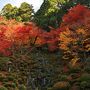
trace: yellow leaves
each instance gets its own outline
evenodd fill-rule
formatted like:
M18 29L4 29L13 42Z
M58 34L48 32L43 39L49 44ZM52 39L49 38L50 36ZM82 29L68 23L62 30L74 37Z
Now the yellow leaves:
M64 50L68 50L69 48L64 44L59 44L59 47Z
M85 29L80 28L76 30L77 34L86 34Z
M71 61L70 63L73 67L75 65L80 58L79 59L76 55Z
M69 58L70 58L70 63L74 66L77 62L79 59L88 57L88 55L83 55L86 54L81 52L89 52L90 50L90 10L85 7L84 7L81 5L77 5L77 7L74 7L72 12L72 10L70 10L68 14L63 17L63 22L61 24L62 32L60 34L60 45L59 43L60 49L61 49L65 50L63 51L66 52L70 51L71 53L70 52L68 57L67 58L65 52L63 58L66 59L68 59L69 61ZM86 13L82 13L83 10L87 12ZM70 57L72 57L71 59ZM82 14L79 14L80 13Z
M59 43L60 48L64 50L65 52L70 51L69 55L68 56L65 54L64 53L63 59L70 60L70 64L73 66L75 66L78 61L80 58L78 51L84 51L82 52L89 51L90 51L90 40L88 40L89 38L88 37L89 35L87 34L90 34L88 31L90 29L86 29L85 27L80 28L82 27L78 28L71 28L71 25L70 28L68 24L66 27L65 25L65 30L62 31L60 35L60 45ZM72 59L69 57L74 57Z
M63 41L66 39L68 39L70 34L70 31L67 27L66 30L60 33L60 40Z
M68 60L69 58L69 56L68 58L65 54L63 57L64 60Z
M62 82L58 82L54 84L53 89L54 90L61 90L66 89L71 86L70 85L69 83L65 81L60 81Z

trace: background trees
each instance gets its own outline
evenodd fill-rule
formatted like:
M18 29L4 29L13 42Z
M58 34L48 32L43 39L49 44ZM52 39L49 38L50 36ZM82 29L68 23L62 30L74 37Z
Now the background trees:
M8 19L16 19L18 21L24 21L22 22L30 21L33 14L34 13L32 5L27 4L29 3L23 2L19 8L15 7L14 7L10 4L5 5L1 11L1 15L6 17Z
M85 5L89 7L90 7L90 0L87 0L87 2L84 0L44 0L44 1L40 8L35 14L34 20L36 23L38 25L42 28L48 31L50 30L50 26L54 28L58 28L59 27L61 22L62 22L62 18L65 13L67 13L70 8L78 4ZM43 22L42 20L43 18Z
M10 16L10 13L13 8L14 7L10 4L6 4L8 5L5 5L1 11L1 15L6 16L9 20Z
M32 5L30 5L27 3L26 2L22 3L20 7L18 7L20 8L14 7L10 4L5 5L4 7L1 11L1 15L5 16L7 19L16 19L18 21L22 21L26 22L31 20L35 22L36 24L42 28L47 31L50 31L51 28L49 27L57 28L59 27L62 20L62 16L66 13L67 13L68 9L69 9L74 6L78 4L85 5L89 7L90 7L90 0L87 0L87 2L84 0L44 0L44 1L40 8L37 12L34 12Z
M59 27L60 24L60 20L62 19L58 18L58 17L62 16L62 12L60 16L56 13L60 12L58 11L61 10L62 5L67 2L69 1L67 0L44 0L43 5L42 3L41 7L35 14L34 20L37 24L38 25L44 29L48 31L50 30L49 26L50 26L54 28L55 28ZM42 20L43 18L43 22Z
M23 2L19 8L19 14L23 22L24 21L30 21L31 18L33 13L34 13L32 5L27 4L29 3L24 2L24 4Z

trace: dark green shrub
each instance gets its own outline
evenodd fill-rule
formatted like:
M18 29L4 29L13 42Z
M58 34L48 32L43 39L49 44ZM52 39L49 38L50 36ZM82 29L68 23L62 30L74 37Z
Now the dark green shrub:
M3 86L4 87L0 87L0 90L9 90L7 88Z
M51 88L47 88L47 90L54 90Z
M81 81L80 88L83 89L88 88L89 87L90 89L90 82L83 81L82 83Z
M61 75L59 80L62 81L66 81L67 79L67 75Z
M87 66L87 68L86 66L84 70L88 73L90 73L90 66Z
M2 82L8 82L8 79L6 78L2 80L4 81Z
M81 71L81 68L79 67L70 67L70 73L77 73Z
M14 81L14 77L13 76L9 76L7 77L9 81Z
M0 75L0 80L2 83L5 79L5 77L1 76Z
M26 90L26 89L25 85L20 85L19 88L19 90Z
M8 88L8 87L15 88L16 88L16 84L14 83L5 83L4 86Z
M79 81L84 82L82 81L87 81L88 82L89 81L90 83L90 74L83 74L79 79Z

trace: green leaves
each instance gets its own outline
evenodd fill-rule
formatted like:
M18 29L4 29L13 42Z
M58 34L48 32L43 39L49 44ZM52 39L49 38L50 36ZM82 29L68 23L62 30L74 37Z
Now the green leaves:
M61 8L63 4L64 5L67 1L68 3L68 0L45 0L41 6L41 8L37 11L35 15L34 20L36 23L38 25L47 31L51 31L50 30L49 26L54 28L58 28L60 24L62 16L63 16L65 12L65 8ZM43 21L43 22L40 21L44 20Z
M0 64L9 62L10 61L10 57L1 57L0 60Z
M27 4L29 3L24 2L24 4L23 2L19 8L15 7L14 7L10 4L5 5L3 9L2 9L0 14L3 16L4 16L8 19L16 19L18 21L30 21L31 18L34 12L32 8L33 8L32 5Z
M2 15L7 14L11 11L13 7L12 6L11 4L7 4L3 7L2 11Z

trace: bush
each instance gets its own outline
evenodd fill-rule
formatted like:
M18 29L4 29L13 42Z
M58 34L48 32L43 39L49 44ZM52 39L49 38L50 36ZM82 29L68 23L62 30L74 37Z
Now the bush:
M85 71L88 73L90 73L90 66L86 66L88 67L85 67Z
M58 81L55 85L54 83L53 90L69 90L70 86L69 82L63 81L59 82Z
M67 79L67 75L61 75L59 80L62 81L66 81Z
M47 90L54 90L51 88L47 88Z
M26 90L26 89L25 85L21 85L20 87L19 85L19 90Z
M13 76L9 76L7 77L9 81L14 81L15 78Z
M88 88L89 87L90 89L90 82L83 81L82 83L81 81L80 88L83 89Z
M79 79L79 81L83 82L84 81L90 82L90 74L85 74L81 75L81 77Z
M71 67L70 69L70 73L77 73L81 71L81 68L79 67Z
M9 90L7 88L3 86L4 87L0 87L0 90Z
M5 79L5 77L1 76L0 75L0 80L2 83Z
M15 88L16 88L16 84L14 83L7 83L3 85L8 88L8 87Z

